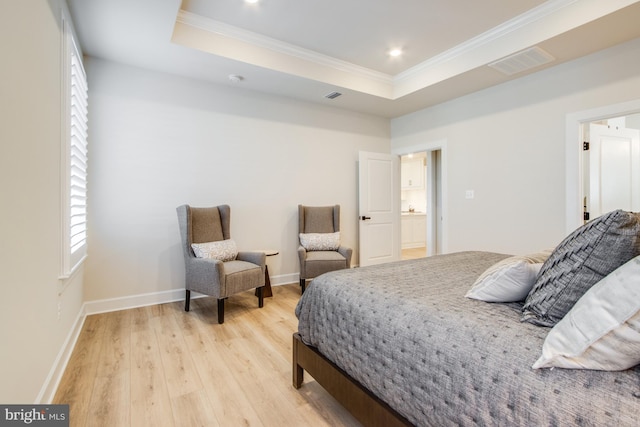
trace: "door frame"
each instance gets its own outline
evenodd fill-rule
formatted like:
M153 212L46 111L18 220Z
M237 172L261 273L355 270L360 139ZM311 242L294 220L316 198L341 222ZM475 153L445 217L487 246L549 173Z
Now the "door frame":
M572 113L566 115L565 156L565 186L566 198L565 203L566 211L565 226L567 235L583 224L582 209L582 200L584 192L583 177L584 170L583 157L583 124L591 122L640 113L640 99Z
M443 254L448 252L447 228L447 163L447 139L440 139L442 140L431 141L416 145L392 148L392 154L399 156L407 155L411 153L422 152L426 152L428 160L435 151L440 151L440 181L436 182L432 179L427 179L427 184L425 187L425 196L428 200L427 207L427 234L426 238L427 244L427 256L439 254ZM429 196L437 194L438 190L440 194L441 204L440 208L441 216L441 221L437 221L437 207L434 202L429 203ZM438 243L436 237L440 234L441 238ZM435 250L439 247L440 251ZM435 187L439 184L439 188Z

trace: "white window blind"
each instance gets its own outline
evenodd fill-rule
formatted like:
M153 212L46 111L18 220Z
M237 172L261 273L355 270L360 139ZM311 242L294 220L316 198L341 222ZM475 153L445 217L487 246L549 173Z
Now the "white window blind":
M88 119L88 92L86 76L83 66L81 57L68 27L65 21L65 66L64 70L67 119L63 155L64 172L63 183L63 231L63 277L68 277L83 260L87 252L87 189Z
M87 84L81 61L74 49L71 56L71 69L70 138L70 242L72 254L78 251L86 242L87 208L86 210L87 187Z

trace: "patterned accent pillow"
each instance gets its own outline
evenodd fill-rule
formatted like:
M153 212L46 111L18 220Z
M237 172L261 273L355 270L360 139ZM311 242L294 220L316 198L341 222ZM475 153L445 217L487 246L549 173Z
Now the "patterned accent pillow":
M512 302L523 301L527 296L534 284L544 261L550 256L551 250L527 255L509 257L493 265L480 275L465 296L469 298L490 302Z
M558 246L544 264L538 276L536 283L527 297L523 310L522 321L543 326L554 326L592 286L620 266L640 254L640 214L616 210L602 216L580 227L564 239Z
M332 233L299 233L300 244L308 251L334 251L338 249L340 245L340 231Z
M541 357L533 364L534 369L550 367L573 369L587 369L613 371L625 370L640 363L640 257L636 257L611 273L587 291L561 321L551 329L544 342Z
M235 241L230 239L226 240L194 244L191 245L196 257L201 258L210 258L219 260L225 262L230 261L235 259L238 253Z

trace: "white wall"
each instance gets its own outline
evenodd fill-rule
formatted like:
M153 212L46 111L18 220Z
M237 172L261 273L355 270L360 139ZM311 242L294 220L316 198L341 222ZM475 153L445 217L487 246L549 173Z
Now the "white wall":
M52 389L45 388L51 370L80 312L82 301L82 270L68 282L59 281L61 249L60 167L61 147L61 45L60 18L63 1L42 1L4 0L0 4L0 15L4 17L0 32L0 43L3 60L0 70L0 183L3 204L0 212L0 263L2 276L0 307L0 401L4 404L18 403L29 404L49 399ZM58 303L62 311L58 318Z
M440 140L447 140L447 173L448 191L445 195L448 209L445 220L449 252L470 249L488 250L507 253L525 253L556 245L565 235L565 120L567 114L640 98L640 38L596 54L408 115L392 120L392 150ZM465 199L465 190L475 190L475 199Z
M341 204L342 242L356 248L357 205L356 186L358 151L390 152L390 124L388 120L246 91L236 86L215 85L131 67L89 57L85 61L89 83L90 108L89 211L89 256L86 273L86 300L91 301L178 289L183 289L184 269L175 208L181 204L208 206L226 203L231 206L231 235L240 249L273 248L280 251L280 255L269 258L269 269L274 281L296 282L299 269L297 254L297 205Z

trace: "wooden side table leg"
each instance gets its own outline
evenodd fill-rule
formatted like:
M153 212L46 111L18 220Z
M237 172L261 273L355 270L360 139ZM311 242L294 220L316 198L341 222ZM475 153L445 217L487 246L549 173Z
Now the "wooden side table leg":
M272 297L272 291L269 274L268 270L268 266L265 265L265 285L263 289L263 298L266 297ZM258 296L258 292L256 288L255 295Z
M272 297L272 291L268 269L268 266L265 265L265 286L263 290L263 297Z

